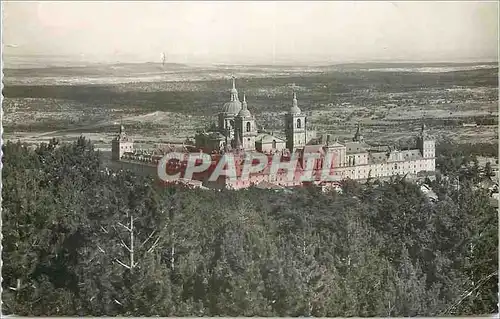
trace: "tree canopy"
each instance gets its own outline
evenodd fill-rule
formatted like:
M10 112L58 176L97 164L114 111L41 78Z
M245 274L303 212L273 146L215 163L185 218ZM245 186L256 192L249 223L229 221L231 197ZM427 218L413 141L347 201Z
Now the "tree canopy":
M285 193L252 188L238 191L191 190L180 187L161 187L151 179L125 171L112 171L102 165L101 156L86 139L82 138L71 144L60 144L55 140L32 149L20 143L4 144L2 201L3 235L3 312L25 316L129 316L431 316L487 314L497 312L498 292L497 212L489 203L488 193L474 187L473 181L464 174L459 187L449 179L439 178L430 184L440 200L431 202L415 184L399 178L386 182L344 182L342 193L333 192L325 193L314 187L301 188Z

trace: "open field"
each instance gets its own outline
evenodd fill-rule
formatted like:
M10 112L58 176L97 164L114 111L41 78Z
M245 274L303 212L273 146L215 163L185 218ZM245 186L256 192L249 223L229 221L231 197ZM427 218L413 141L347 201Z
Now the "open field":
M498 107L498 68L491 64L472 65L423 65L359 64L319 67L223 66L189 66L173 64L165 66L150 64L101 65L85 67L60 67L13 69L5 69L4 118L5 139L21 139L34 143L56 137L66 140L83 134L105 146L115 133L120 122L125 125L129 134L138 141L179 142L193 136L197 129L205 127L215 121L218 110L229 99L230 75L235 74L240 95L245 92L251 110L261 127L280 133L283 126L283 115L291 104L291 90L297 91L300 108L310 116L309 124L320 133L334 133L341 139L351 138L357 123L363 123L365 139L375 143L396 143L418 130L420 120L424 118L432 134L438 139L445 137L464 142L497 141ZM477 123L479 127L464 127L463 123Z

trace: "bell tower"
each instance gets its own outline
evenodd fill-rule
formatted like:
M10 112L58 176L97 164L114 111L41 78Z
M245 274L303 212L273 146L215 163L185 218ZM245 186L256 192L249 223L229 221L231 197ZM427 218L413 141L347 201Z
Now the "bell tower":
M426 128L425 124L422 121L420 133L417 138L417 147L421 152L423 158L426 159L434 158L435 156L435 143L434 141L429 139L427 135Z
M307 119L306 115L302 114L298 104L296 93L294 91L293 96L292 105L289 111L285 116L285 125L286 145L288 149L292 152L296 150L302 148L306 145L307 133Z
M435 171L435 141L429 138L426 132L426 128L424 123L422 121L421 129L419 134L417 138L417 148L420 150L422 157L421 163L423 164L423 170L428 171Z
M248 107L245 94L243 96L242 109L238 114L235 120L236 128L236 133L239 138L241 142L241 148L245 150L255 150L255 141L257 134L257 128L255 118L248 109Z
M120 129L119 133L112 141L112 160L116 160L117 161L121 159L124 153L129 152L133 152L133 142L131 138L126 135L124 126L120 124Z

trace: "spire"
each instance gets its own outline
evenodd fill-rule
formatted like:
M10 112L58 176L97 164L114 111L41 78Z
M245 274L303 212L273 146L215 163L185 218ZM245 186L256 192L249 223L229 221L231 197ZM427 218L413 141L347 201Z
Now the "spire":
M238 92L235 85L235 78L236 77L232 76L232 82L231 97L231 101L239 101L238 94Z
M362 142L363 140L363 136L361 134L361 130L359 122L357 125L357 129L353 139L353 141L358 142Z
M426 126L424 121L422 119L421 128L420 135L421 137L425 137L426 133Z
M121 134L125 132L125 130L123 124L123 116L121 116L120 119L120 124L119 133Z
M246 95L244 93L243 96L242 108L238 114L239 117L250 117L251 115L250 110L249 112L248 107L246 99Z
M246 99L246 95L244 93L243 95L243 100L242 107L242 111L244 110L248 110L248 107Z

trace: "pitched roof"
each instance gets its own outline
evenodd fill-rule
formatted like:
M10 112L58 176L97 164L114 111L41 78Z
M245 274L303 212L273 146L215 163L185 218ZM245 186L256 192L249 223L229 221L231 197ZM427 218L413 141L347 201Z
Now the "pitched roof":
M372 164L376 164L383 163L387 162L387 153L385 152L373 152L375 153L370 153L369 158L369 163Z
M400 151L403 155L404 160L414 160L422 158L422 154L421 154L420 150L416 149L411 149L413 150L406 150Z
M437 200L438 198L438 197L434 191L428 186L424 184L420 186L421 191L425 194L424 195L433 200Z
M370 146L367 144L363 142L347 142L346 144L345 142L346 149L346 153L349 154L358 153L362 153L367 152L367 150Z
M306 145L305 147L304 145L303 152L306 153L324 153L323 145Z
M374 152L388 152L390 151L390 147L386 145L370 145L369 147L369 151Z
M336 141L332 143L329 143L325 144L329 147L345 147L345 145L341 144Z

